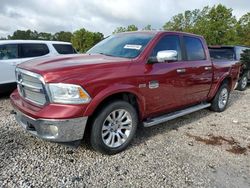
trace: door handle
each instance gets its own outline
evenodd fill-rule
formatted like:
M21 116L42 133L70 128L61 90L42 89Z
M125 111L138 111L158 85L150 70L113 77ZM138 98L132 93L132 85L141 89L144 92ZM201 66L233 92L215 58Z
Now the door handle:
M206 70L211 70L213 68L210 66L208 66L203 68Z
M184 68L180 69L177 69L176 72L179 73L185 73L186 71L186 69Z

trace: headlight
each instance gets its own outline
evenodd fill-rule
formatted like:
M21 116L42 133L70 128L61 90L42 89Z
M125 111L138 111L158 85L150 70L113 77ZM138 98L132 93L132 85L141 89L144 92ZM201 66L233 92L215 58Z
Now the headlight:
M64 84L60 83L56 84L52 83L54 84L48 84L49 92L50 90L51 98L52 102L58 103L71 104L81 104L90 102L91 99L87 92L80 86L71 84Z

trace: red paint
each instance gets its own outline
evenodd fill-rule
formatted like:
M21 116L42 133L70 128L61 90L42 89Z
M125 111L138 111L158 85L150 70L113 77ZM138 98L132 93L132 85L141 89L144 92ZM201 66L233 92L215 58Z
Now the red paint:
M35 106L22 100L16 91L11 96L11 100L13 105L26 114L35 118L61 119L85 116L90 116L102 101L113 94L125 92L134 94L137 98L140 110L141 119L143 119L192 105L204 101L208 101L212 99L220 85L225 78L229 78L232 88L236 82L239 72L239 66L229 63L231 62L215 63L211 62L207 46L202 36L197 36L203 43L207 59L202 61L186 61L166 63L150 64L146 64L152 49L160 38L164 35L192 35L178 32L158 32L141 54L137 58L133 59L110 57L102 55L72 55L42 59L38 59L19 65L20 68L32 71L42 75L47 83L69 83L81 85L89 94L93 100L88 104L75 105L49 104L41 108ZM156 80L160 82L160 87L156 89L149 89L148 84L151 80ZM176 68L186 68L186 73L177 73ZM205 66L211 66L213 70L204 70ZM144 84L148 85L144 88L139 88L139 84Z

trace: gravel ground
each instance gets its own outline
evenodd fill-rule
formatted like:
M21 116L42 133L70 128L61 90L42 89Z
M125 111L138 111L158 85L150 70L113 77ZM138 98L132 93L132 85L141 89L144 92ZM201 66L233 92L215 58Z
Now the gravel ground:
M203 110L177 119L164 124L149 128L140 128L131 146L125 151L119 154L112 156L107 156L97 153L92 150L84 143L78 148L72 148L65 146L40 140L28 134L20 127L16 123L13 116L9 113L12 108L7 97L0 97L0 187L133 187L222 187L250 187L250 89L243 92L234 91L231 95L229 107L224 113L214 113L207 110Z

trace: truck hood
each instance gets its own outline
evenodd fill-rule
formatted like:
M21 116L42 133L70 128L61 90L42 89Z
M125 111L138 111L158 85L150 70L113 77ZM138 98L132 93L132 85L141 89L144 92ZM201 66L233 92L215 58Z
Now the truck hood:
M19 65L19 68L21 68L35 72L40 73L52 72L55 71L69 69L82 68L80 67L87 66L101 64L114 63L118 63L131 61L130 59L124 58L114 57L102 55L76 54L78 55L63 55L51 57L46 57L33 59Z
M53 57L37 58L18 65L19 68L31 71L39 74L43 76L47 82L62 82L66 80L71 79L78 77L84 77L88 75L94 73L97 77L98 72L102 72L112 70L119 69L122 67L127 66L127 64L131 62L131 59L115 57L108 56L96 54L88 55L90 54L79 54L75 55L64 55Z

